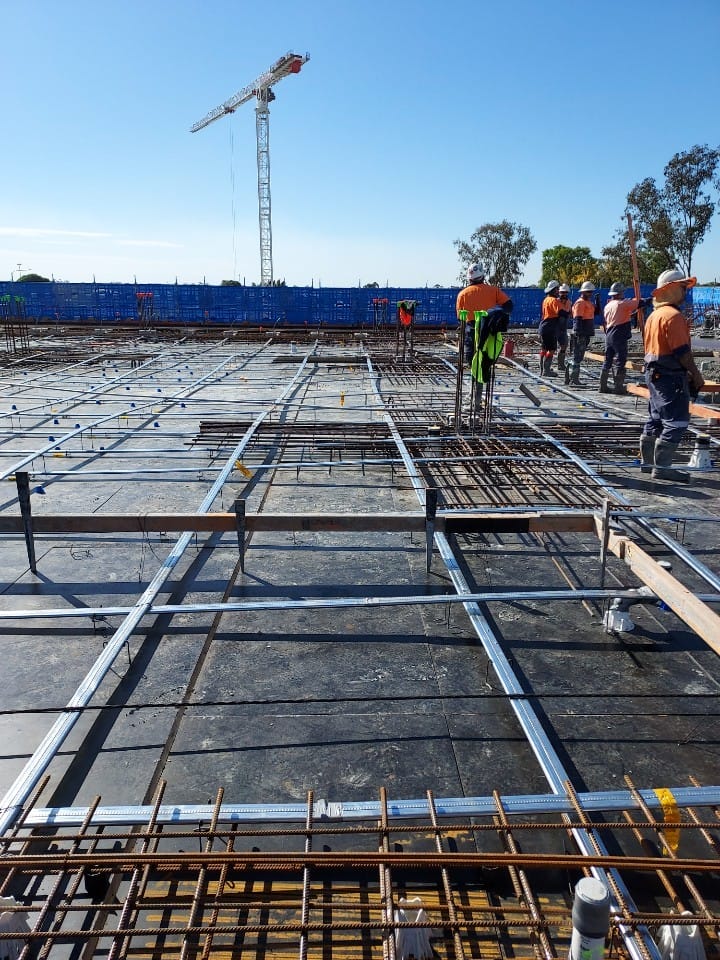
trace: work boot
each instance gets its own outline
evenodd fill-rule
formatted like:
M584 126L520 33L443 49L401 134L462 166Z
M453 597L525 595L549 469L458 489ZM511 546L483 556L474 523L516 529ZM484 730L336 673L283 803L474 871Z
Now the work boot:
M540 376L545 376L545 353L541 351L539 359L539 368Z
M678 447L678 443L671 443L657 438L654 448L654 467L652 471L652 478L683 483L690 483L690 474L686 472L671 468L673 456Z
M543 361L543 376L554 378L558 375L552 370L552 354L546 354Z
M564 368L564 381L565 385L569 385L570 383L570 368L567 364Z
M609 371L602 368L600 376L599 392L605 394L612 393L608 386Z
M627 395L628 392L624 384L626 373L625 369L621 368L616 371L614 379L614 393L618 395Z
M557 366L559 371L563 372L566 368L565 358L566 358L566 349L561 349L558 353L557 362Z
M643 434L640 439L640 468L642 473L650 473L655 465L655 445L656 441L654 436Z
M570 376L569 382L571 385L580 386L580 372L578 368L574 368Z

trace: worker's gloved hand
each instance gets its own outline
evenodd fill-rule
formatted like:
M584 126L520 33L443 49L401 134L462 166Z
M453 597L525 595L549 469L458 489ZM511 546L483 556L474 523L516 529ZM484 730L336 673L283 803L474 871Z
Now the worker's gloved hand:
M704 377L699 372L696 374L689 374L690 388L690 393L693 399L697 399L700 391L705 383Z

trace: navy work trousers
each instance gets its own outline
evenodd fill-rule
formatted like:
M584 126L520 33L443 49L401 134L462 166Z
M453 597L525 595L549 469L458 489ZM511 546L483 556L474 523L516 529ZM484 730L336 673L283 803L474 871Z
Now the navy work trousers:
M543 350L553 352L557 349L558 343L557 330L558 322L557 318L540 321L539 332Z
M645 377L649 392L649 416L643 428L643 434L674 444L679 443L687 430L690 420L690 404L689 383L686 371L667 371L655 366L647 367Z
M614 364L617 371L625 368L628 350L628 342L632 335L631 324L628 322L611 328L607 331L606 338L605 359L603 365L603 370L610 371Z
M591 337L583 333L573 333L573 348L572 373L579 372L581 366L581 362L588 347Z
M568 326L567 319L563 317L559 317L556 322L557 327L557 331L556 331L558 346L560 350L566 350L568 343Z

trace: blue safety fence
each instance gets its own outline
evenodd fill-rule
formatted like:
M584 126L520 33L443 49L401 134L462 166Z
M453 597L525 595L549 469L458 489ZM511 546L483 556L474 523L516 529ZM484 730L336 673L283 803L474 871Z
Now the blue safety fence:
M225 324L269 328L289 326L326 327L340 326L370 329L395 323L398 301L416 300L416 323L421 326L454 327L457 323L455 305L458 288L367 288L263 287L162 284L137 285L133 284L25 283L0 282L0 299L11 298L6 302L22 303L25 317L31 321L64 323L83 322L101 325L185 323L192 324ZM543 290L532 287L507 289L514 303L512 326L535 327L539 321ZM641 294L648 297L653 285L643 285ZM697 288L692 293L697 296L715 288ZM599 290L604 305L608 290ZM577 290L572 290L571 299L577 298Z
M691 290L692 296L692 300L696 318L707 309L711 309L720 310L720 287L696 287Z

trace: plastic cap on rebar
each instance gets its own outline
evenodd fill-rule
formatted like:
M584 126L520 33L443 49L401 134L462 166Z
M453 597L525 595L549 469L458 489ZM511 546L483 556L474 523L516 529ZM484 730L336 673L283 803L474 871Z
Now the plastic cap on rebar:
M610 904L610 896L608 888L599 880L593 877L583 877L576 886L572 914L573 927L585 937L596 938L604 938L609 928Z

